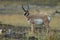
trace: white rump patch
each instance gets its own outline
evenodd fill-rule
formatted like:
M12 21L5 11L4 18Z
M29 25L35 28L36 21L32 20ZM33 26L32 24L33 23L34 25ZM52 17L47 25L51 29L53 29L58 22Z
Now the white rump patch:
M49 15L48 18L49 22L51 19L51 17Z
M2 34L2 29L0 29L0 34Z

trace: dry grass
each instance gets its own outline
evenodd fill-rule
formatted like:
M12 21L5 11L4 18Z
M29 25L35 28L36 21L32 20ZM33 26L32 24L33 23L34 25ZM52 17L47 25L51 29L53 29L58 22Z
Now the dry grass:
M52 28L56 28L60 29L60 17L59 16L56 16L52 17L52 19L50 23L50 27Z
M0 15L0 22L7 24L16 25L27 25L27 22L24 16L22 15Z

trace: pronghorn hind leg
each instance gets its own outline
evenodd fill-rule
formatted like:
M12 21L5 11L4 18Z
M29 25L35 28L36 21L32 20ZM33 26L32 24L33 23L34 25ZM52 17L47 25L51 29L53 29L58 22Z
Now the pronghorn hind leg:
M46 32L49 33L50 31L49 23L47 22L45 23L44 24L46 28Z
M48 34L50 31L50 30L49 26L46 26L47 32Z

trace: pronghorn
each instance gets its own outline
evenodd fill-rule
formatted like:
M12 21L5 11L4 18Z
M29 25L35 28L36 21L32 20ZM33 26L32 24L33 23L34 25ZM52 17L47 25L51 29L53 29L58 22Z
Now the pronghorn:
M27 19L27 21L29 21L31 25L31 32L34 33L34 24L41 24L45 25L47 32L48 33L50 29L49 25L51 17L47 15L30 15L28 8L27 11L23 6L22 4L22 8L24 11L25 12L24 15Z

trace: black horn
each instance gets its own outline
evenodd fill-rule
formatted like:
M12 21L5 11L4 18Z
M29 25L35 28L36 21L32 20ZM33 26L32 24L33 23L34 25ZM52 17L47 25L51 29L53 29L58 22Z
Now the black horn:
M24 16L28 16L29 14L29 6L27 6L27 10L25 10L25 9L22 4L22 9L23 9L25 13L24 12Z
M22 4L22 9L23 9L25 13L26 11L23 6Z

